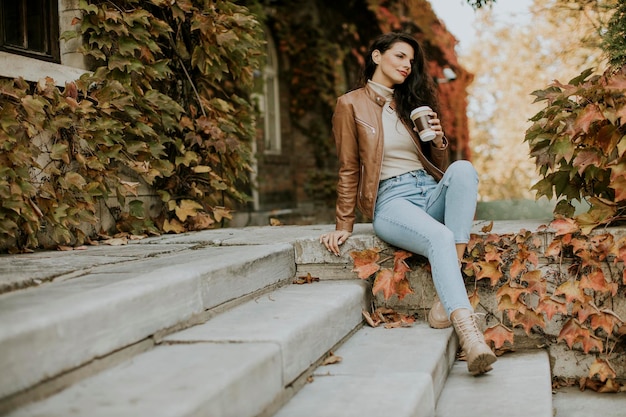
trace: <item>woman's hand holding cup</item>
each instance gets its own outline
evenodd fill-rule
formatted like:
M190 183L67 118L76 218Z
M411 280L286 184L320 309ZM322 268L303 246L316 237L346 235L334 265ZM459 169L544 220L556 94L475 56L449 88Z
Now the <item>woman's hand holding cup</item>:
M436 112L435 112L428 106L422 106L412 110L410 117L414 124L414 129L418 134L420 138L423 142L433 141L434 145L438 147L441 147L444 135L440 120Z

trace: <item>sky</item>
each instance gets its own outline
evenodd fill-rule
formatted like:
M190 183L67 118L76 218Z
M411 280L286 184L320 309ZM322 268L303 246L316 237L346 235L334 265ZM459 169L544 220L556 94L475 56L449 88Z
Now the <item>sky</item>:
M475 28L473 26L475 11L465 0L430 0L431 5L436 14L444 23L448 31L452 33L459 41L458 50L460 52L468 50L474 39ZM491 6L498 20L505 22L515 22L529 18L528 9L534 0L497 0L495 4Z

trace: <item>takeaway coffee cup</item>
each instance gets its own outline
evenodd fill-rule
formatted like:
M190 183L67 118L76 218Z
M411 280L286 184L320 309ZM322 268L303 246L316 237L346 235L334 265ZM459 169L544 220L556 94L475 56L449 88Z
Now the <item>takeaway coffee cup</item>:
M421 140L425 142L433 140L436 136L435 131L431 129L429 122L430 116L432 109L428 106L422 106L415 109L411 112L410 117L418 131L419 136Z

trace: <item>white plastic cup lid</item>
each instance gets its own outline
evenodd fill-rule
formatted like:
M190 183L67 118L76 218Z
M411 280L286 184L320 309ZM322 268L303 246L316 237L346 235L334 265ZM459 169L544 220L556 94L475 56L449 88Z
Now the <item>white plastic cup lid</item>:
M414 115L414 114L425 111L432 112L432 109L428 106L422 106L418 107L413 110L412 111L410 115L411 119Z

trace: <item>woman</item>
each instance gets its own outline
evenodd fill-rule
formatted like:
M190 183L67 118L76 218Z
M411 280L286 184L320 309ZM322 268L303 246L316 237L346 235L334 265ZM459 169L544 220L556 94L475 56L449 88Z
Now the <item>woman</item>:
M367 57L360 88L339 97L333 119L333 132L339 160L339 178L337 187L336 230L321 236L320 241L332 253L339 255L339 247L351 236L357 207L373 221L374 231L381 239L399 248L428 257L432 270L433 279L439 298L429 313L428 322L435 328L447 327L453 324L467 358L468 370L475 375L488 372L496 359L477 326L460 271L459 264L467 244L476 206L478 180L476 172L468 161L456 161L446 169L448 144L436 112L438 108L433 82L426 72L426 61L422 48L414 38L404 33L387 33L375 40ZM421 142L412 125L409 114L414 108L428 104L434 110L431 114L430 125L437 135L431 142Z

